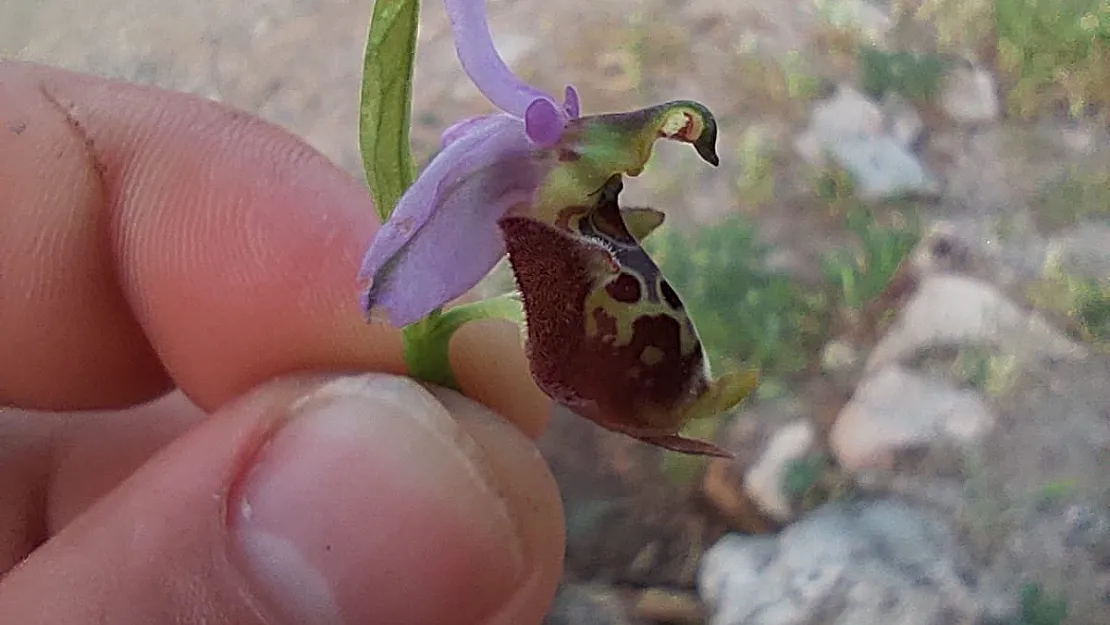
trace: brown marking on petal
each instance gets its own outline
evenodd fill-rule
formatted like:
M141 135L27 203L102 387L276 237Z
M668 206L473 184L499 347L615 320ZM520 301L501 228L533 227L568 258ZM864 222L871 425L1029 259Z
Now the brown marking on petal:
M557 158L559 162L574 162L581 159L581 155L579 152L565 148L563 148L558 150Z
M605 288L607 293L615 300L622 303L633 304L639 301L642 295L642 290L640 282L635 276L626 272L622 272L613 280L607 284Z
M549 396L602 426L680 452L717 455L722 452L708 443L681 438L676 434L689 418L731 407L735 384L716 392L709 379L701 344L678 296L662 276L658 267L629 232L617 200L622 185L617 175L600 190L594 207L568 207L559 212L555 226L525 217L505 217L499 222L521 293L527 320L527 351L534 380Z
M604 271L605 260L611 256L600 246L532 219L512 217L500 221L525 307L528 330L528 351L534 378L541 388L563 403L596 407L583 415L609 427L643 429L659 435L677 432L683 412L677 408L689 400L689 392L704 369L699 352L683 357L681 322L668 315L633 316L630 344L620 346L612 340L620 320L600 307L589 311L599 331L587 336L585 304L590 293L600 288L608 276ZM645 366L640 356L649 345L664 356L652 366ZM640 367L642 374L631 380L626 373Z
M681 140L688 140L688 134L693 123L692 116L685 112L681 111L672 111L667 116L657 132L657 137L669 139L675 138Z

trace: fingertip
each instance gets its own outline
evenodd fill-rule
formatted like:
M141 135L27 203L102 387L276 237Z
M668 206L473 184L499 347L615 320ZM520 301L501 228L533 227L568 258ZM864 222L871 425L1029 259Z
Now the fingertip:
M450 360L460 386L465 395L489 407L496 413L507 417L532 439L538 438L546 427L550 415L551 401L536 385L531 376L529 363L523 345L522 328L517 324L503 319L488 319L465 324L455 333L450 348Z
M356 377L305 377L279 380L218 411L171 444L114 490L79 516L5 577L0 613L26 625L104 621L122 625L189 620L251 624L298 622L387 622L399 625L452 622L461 625L538 622L553 595L562 555L562 521L555 483L532 445L516 428L471 401L441 390L431 394L409 379L370 374Z
M562 574L565 538L564 517L558 487L539 451L518 429L484 407L459 394L443 389L434 388L430 390L456 418L482 450L483 461L491 470L489 474L496 490L508 502L527 561L533 563L531 574L524 579L516 592L484 625L511 625L540 622L549 607Z

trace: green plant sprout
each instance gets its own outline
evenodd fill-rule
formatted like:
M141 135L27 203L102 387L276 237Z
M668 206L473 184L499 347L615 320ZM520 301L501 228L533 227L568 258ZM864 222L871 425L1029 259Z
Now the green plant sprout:
M843 500L851 497L853 488L852 478L839 471L832 458L826 453L812 453L804 457L790 461L783 476L781 488L786 496L804 511L812 510L829 501Z
M968 345L960 348L951 366L951 372L958 382L992 397L1001 397L1015 385L1019 371L1018 359L1014 356L1002 354L996 348L982 345Z
M911 101L928 102L934 100L938 93L941 79L947 67L947 63L939 55L931 54L919 55L904 51L890 52L882 50L872 45L863 45L859 51L859 66L860 80L863 90L874 99L880 99L891 93L896 93Z
M920 235L914 230L880 226L875 222L873 211L860 203L855 203L845 215L847 229L854 235L857 244L854 248L842 249L826 256L823 263L823 272L836 290L838 302L852 312L862 311L863 307L881 294L905 258L919 242Z
M1020 612L1014 625L1059 625L1064 622L1068 615L1069 611L1068 603L1065 599L1051 595L1039 584L1034 582L1030 582L1023 585L1019 592Z
M743 365L758 368L762 373L762 385L771 384L803 369L816 355L824 328L824 301L820 296L806 291L790 276L767 269L768 248L759 239L751 222L742 215L734 215L713 226L700 228L687 234L673 230L656 234L644 243L666 273L683 286L686 305L698 322L712 364L725 368Z
M770 142L758 127L750 127L744 133L737 151L739 174L736 184L738 192L746 204L758 206L768 203L774 199L776 190L775 169L777 162L777 154Z
M1034 305L1043 310L1066 317L1070 322L1070 330L1076 337L1100 350L1110 351L1110 278L1100 280L1064 272L1057 259L1049 259L1043 278L1029 288L1029 298Z

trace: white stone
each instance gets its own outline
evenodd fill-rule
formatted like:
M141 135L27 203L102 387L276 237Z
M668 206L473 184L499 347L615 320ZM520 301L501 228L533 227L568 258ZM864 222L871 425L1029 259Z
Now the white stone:
M890 136L903 148L912 151L914 146L925 130L925 125L917 108L903 98L893 93L884 98L882 106L886 119L886 123Z
M915 156L897 139L889 134L882 109L860 92L848 86L840 86L835 96L817 105L812 112L809 127L794 141L795 150L809 163L820 166L825 164L828 157L851 173L856 184L857 193L864 199L874 199L903 194L935 194L940 190L937 181L924 168Z
M980 67L956 67L950 71L944 79L940 96L940 103L946 114L954 121L961 124L978 124L992 122L998 118L1000 111L1000 105L993 77L989 71Z
M832 373L848 371L857 366L860 358L859 350L846 339L835 339L826 344L822 352L821 364L823 370Z
M792 515L790 498L783 488L784 479L791 463L804 458L813 448L817 436L813 424L805 420L798 420L781 428L770 438L757 462L745 474L744 487L750 497L763 511L778 521L789 521Z
M931 174L927 172L916 156L903 147L891 136L847 138L828 146L834 158L853 175L858 197L867 200L876 200L888 197L911 194L932 196L938 194L941 187Z
M983 607L990 604L962 579L964 551L951 529L936 514L901 503L881 500L856 505L830 504L785 529L777 538L730 535L719 540L703 557L698 581L699 589L710 610L709 625L805 625L815 623L841 623L855 625L934 625L938 623L970 623L996 616Z
M963 275L941 273L925 276L911 299L897 315L888 332L870 354L865 370L872 371L903 360L924 347L971 344L991 345L1003 352L1023 360L1038 358L1084 358L1087 353L1086 348L1070 339L1054 328L1041 315L1023 310L992 285Z
M1062 232L1053 237L1049 244L1048 256L1058 261L1065 272L1072 272L1095 279L1106 279L1110 274L1110 224L1098 223L1085 223Z
M827 145L844 138L873 137L881 136L884 131L884 117L881 108L859 91L851 87L841 85L833 97L817 104L811 112L809 129L799 137L795 144L795 148L806 161L814 165L824 164Z
M940 444L966 445L980 440L994 426L995 418L990 409L977 393L953 387L941 381L928 378L893 364L864 380L839 415L830 433L829 441L831 449L842 467L850 471L888 467L895 453L901 450Z

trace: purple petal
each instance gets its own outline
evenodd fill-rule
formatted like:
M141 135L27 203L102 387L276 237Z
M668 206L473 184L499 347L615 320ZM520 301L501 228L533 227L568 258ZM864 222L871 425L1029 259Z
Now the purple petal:
M366 254L359 278L370 283L363 303L386 312L391 325L402 326L418 321L435 309L464 294L486 275L506 251L496 221L515 205L530 202L547 169L532 156L532 148L520 120L507 115L495 115L473 123L468 133L455 139L437 155L400 200L394 213L379 231Z
M527 109L538 99L547 100L553 107L557 105L551 96L522 82L505 64L497 52L488 29L485 0L444 0L447 14L451 24L458 56L464 69L478 89L497 107L518 118L523 118Z
M470 132L485 119L490 115L479 115L465 118L454 123L442 132L441 137L441 149Z
M550 147L556 144L562 135L566 122L566 117L552 102L546 99L536 99L526 109L524 117L526 134L533 142L542 147Z

